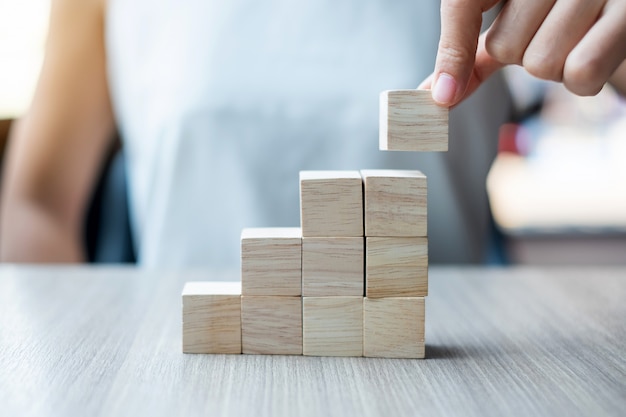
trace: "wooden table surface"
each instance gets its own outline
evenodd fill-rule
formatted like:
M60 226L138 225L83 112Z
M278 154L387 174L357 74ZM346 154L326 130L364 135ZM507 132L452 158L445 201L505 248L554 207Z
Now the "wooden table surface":
M624 416L626 412L626 268L531 269L431 268L426 320L427 360L266 356L182 355L181 350L181 290L184 281L195 279L237 279L237 272L160 273L118 268L95 269L84 267L4 267L0 268L0 416L183 416L228 415L273 416L406 416L426 415L499 416Z

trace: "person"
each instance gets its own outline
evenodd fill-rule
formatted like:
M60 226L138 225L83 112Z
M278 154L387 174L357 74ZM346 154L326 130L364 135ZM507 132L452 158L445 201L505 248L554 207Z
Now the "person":
M483 81L505 65L519 65L538 78L562 83L573 93L584 96L597 94L609 81L621 95L626 95L626 2L622 0L605 0L590 2L571 0L510 0L505 3L492 25L481 36L480 31L482 14L500 4L499 0L442 0L441 10L442 30L434 74L422 84L423 88L432 88L434 99L442 105L454 106L475 91Z
M510 102L504 81L496 74L451 113L449 153L412 155L377 151L377 101L380 90L415 87L433 69L439 35L438 2L408 2L352 1L341 5L311 1L258 3L248 0L221 2L187 1L53 0L45 61L31 108L14 132L3 177L0 252L3 261L79 262L84 260L80 229L86 205L115 125L121 133L128 172L130 211L139 264L149 267L179 268L232 266L238 262L241 227L298 225L298 171L308 169L351 169L388 167L423 170L429 177L429 251L434 262L483 262L489 238L489 209L483 182L496 152L497 128L509 115ZM436 69L459 79L453 100L438 100L445 105L456 105L464 94L462 73L446 67L441 50ZM448 30L444 3L443 34ZM457 68L473 65L469 59Z

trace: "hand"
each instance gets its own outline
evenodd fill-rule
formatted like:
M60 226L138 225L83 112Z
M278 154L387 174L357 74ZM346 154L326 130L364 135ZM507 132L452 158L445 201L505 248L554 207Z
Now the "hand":
M596 95L626 58L626 0L507 0L492 26L481 36L482 13L494 7L499 0L442 0L441 11L442 30L434 74L421 84L419 88L432 88L435 101L444 106L453 106L468 96L488 77L503 66L510 64L521 65L531 74L539 78L561 82L572 92L579 95Z

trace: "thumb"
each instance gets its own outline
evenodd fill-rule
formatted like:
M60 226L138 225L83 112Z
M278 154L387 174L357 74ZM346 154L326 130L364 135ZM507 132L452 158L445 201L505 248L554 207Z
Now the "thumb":
M432 85L432 91L433 99L442 106L450 107L456 104L464 97L474 66L479 37L482 24L482 13L495 5L499 0L442 0L441 7L441 33Z

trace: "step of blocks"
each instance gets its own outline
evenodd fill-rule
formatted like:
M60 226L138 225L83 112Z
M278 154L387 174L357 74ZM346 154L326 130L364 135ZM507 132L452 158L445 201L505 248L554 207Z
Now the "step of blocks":
M420 171L364 170L359 171L301 171L300 179L301 228L244 229L241 238L242 286L227 289L220 283L188 283L183 290L183 353L233 353L332 356L358 356L396 358L424 358L425 298L428 292L427 180ZM398 90L382 92L380 98L380 150L445 151L448 147L448 110L437 106L428 91Z

